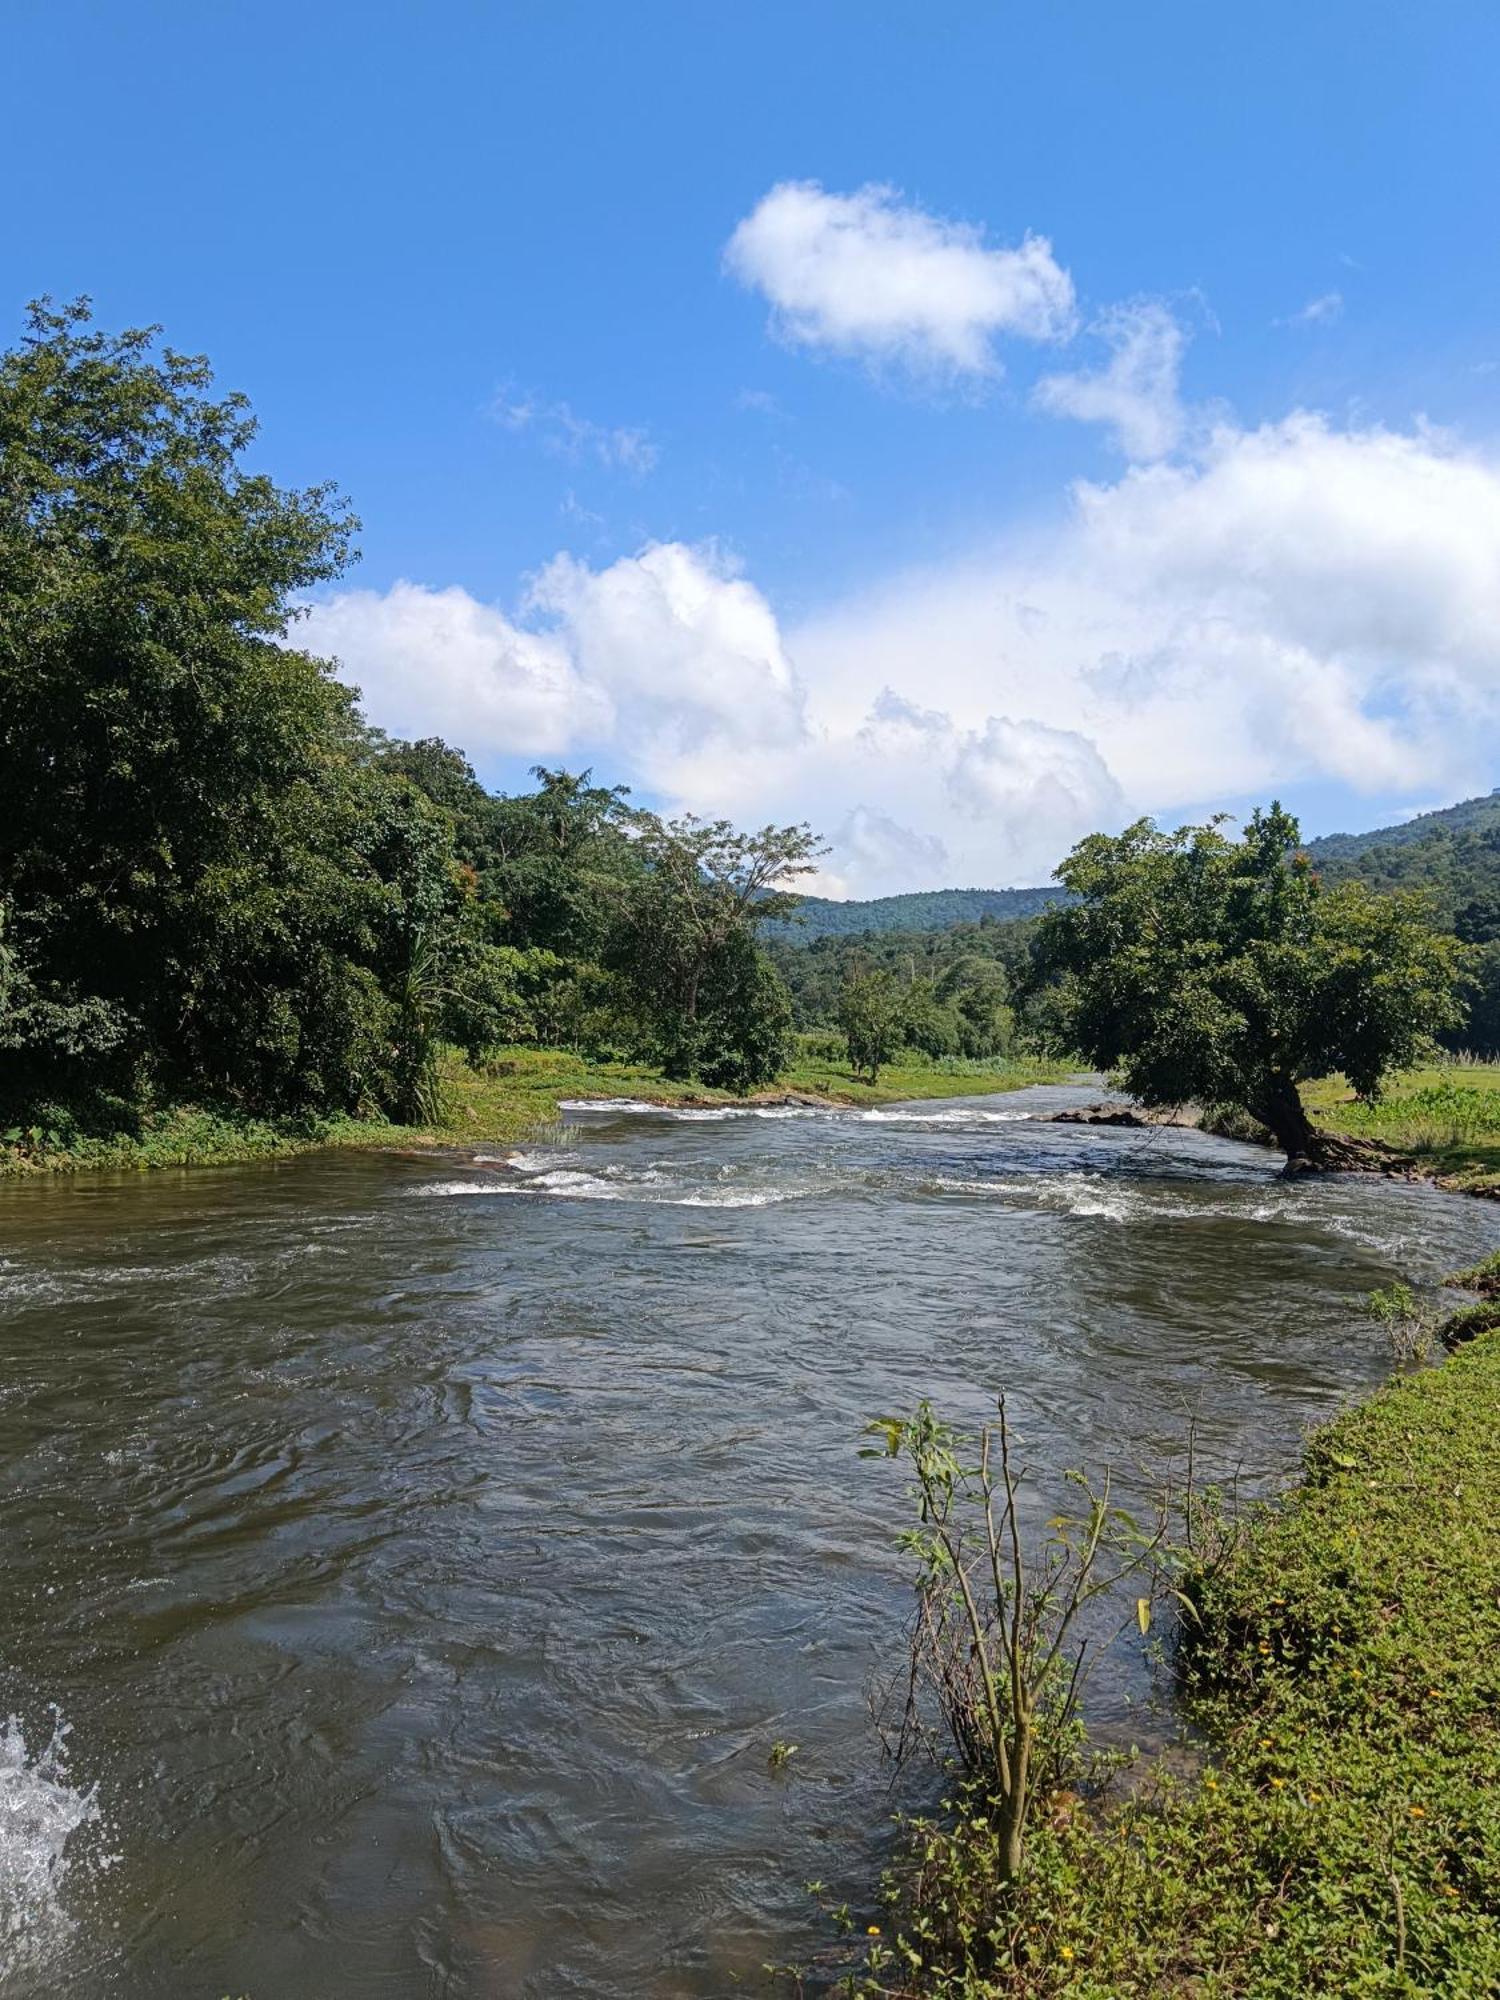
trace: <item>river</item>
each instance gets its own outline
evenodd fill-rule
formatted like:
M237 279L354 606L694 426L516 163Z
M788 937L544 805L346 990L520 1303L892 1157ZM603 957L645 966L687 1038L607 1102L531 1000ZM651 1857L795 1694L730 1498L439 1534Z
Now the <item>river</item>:
M1359 1300L1395 1275L1430 1280L1494 1245L1499 1218L1486 1204L1362 1178L1283 1184L1268 1154L1194 1133L1057 1126L1036 1117L1090 1093L1053 1088L871 1113L576 1111L547 1142L485 1160L331 1152L257 1167L0 1186L0 1549L0 1950L5 2000L395 2000L720 1996L756 1988L761 1962L807 1956L830 1936L802 1887L813 1876L859 1900L879 1874L892 1798L866 1704L872 1672L890 1663L908 1593L892 1540L902 1518L900 1469L857 1458L862 1424L928 1396L954 1417L978 1422L1003 1387L1034 1466L1151 1462L1197 1425L1203 1451L1260 1485L1290 1472L1305 1428L1384 1376L1391 1359ZM1105 1727L1150 1735L1142 1670L1127 1648L1100 1694Z

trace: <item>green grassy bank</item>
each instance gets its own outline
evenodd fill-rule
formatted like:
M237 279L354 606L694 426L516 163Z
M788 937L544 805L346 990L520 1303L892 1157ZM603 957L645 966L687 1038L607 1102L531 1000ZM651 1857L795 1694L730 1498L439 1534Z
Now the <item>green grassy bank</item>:
M136 1111L126 1105L84 1126L63 1110L47 1115L37 1124L0 1139L0 1177L36 1173L169 1168L259 1160L333 1146L379 1147L452 1144L523 1138L556 1119L560 1100L626 1097L670 1103L737 1102L731 1093L673 1081L651 1067L627 1062L592 1062L568 1051L520 1047L501 1051L480 1071L454 1057L444 1065L444 1119L432 1128L419 1128L347 1117L270 1121L222 1108L182 1105ZM788 1072L769 1095L792 1091L838 1104L877 1105L908 1100L1001 1092L1065 1077L1066 1067L1025 1058L912 1064L884 1069L876 1086L855 1079L820 1046L826 1038L808 1037Z
M997 1889L995 1834L967 1817L919 1828L915 1867L857 1992L986 2000L1008 1995L1191 1996L1200 2000L1288 2000L1305 1995L1493 1996L1500 1993L1500 1423L1500 1334L1488 1334L1432 1370L1396 1382L1316 1436L1296 1490L1255 1517L1221 1563L1192 1586L1202 1624L1186 1623L1181 1662L1189 1701L1207 1746L1209 1766L1193 1780L1155 1778L1127 1800L1097 1811L1066 1795L1035 1830L1024 1883L1008 1896Z
M1361 1104L1342 1078L1327 1079L1303 1088L1304 1101L1315 1123L1351 1136L1375 1139L1415 1158L1445 1184L1466 1192L1500 1194L1500 1064L1458 1063L1412 1070L1394 1078L1375 1104Z

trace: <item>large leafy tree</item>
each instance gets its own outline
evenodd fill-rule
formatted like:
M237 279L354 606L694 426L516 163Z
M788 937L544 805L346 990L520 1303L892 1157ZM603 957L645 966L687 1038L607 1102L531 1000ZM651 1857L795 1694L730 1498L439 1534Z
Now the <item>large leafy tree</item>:
M881 1068L893 1060L905 1040L906 993L889 971L877 970L852 975L838 996L838 1022L846 1040L851 1066L857 1076L863 1074L873 1086L878 1080Z
M789 1057L792 1016L785 984L755 940L761 921L790 914L798 901L791 885L811 870L822 847L808 825L793 825L740 833L727 821L707 822L691 815L669 820L637 809L627 822L640 870L610 947L613 961L648 1031L652 1050L668 1073L746 1089L774 1080Z
M203 1090L267 1108L389 1108L411 1093L411 1014L403 999L414 943L465 920L465 885L452 850L452 821L401 774L378 767L347 688L292 642L297 594L341 573L355 524L330 487L287 491L242 464L256 427L243 397L215 394L207 362L161 345L154 328L107 334L81 304L32 307L26 339L0 359L0 914L0 1045L10 1046L3 1091L13 1101L106 1089L136 1098L154 1091Z
M640 860L627 832L626 787L596 785L589 770L578 773L536 765L537 791L491 799L481 869L485 890L503 906L510 940L581 961L598 961L621 914L622 885L640 874Z
M1300 1097L1301 1082L1341 1071L1360 1095L1373 1098L1387 1073L1415 1061L1433 1034L1458 1020L1462 946L1431 929L1420 897L1378 894L1355 882L1327 889L1299 851L1297 821L1276 805L1255 813L1238 841L1222 831L1223 820L1164 833L1146 819L1115 838L1097 834L1081 842L1056 873L1077 901L1042 918L1037 941L1038 970L1061 983L1057 1038L1092 1064L1117 1072L1128 1089L1149 1106L1196 1102L1243 1107L1267 1127L1292 1161L1336 1165L1347 1161L1348 1146L1313 1130Z

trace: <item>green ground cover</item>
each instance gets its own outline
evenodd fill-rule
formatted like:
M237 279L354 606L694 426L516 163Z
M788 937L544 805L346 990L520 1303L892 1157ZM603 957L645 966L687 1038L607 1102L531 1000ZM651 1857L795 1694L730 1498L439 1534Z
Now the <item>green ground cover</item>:
M1417 1158L1424 1167L1461 1191L1500 1192L1500 1065L1462 1062L1412 1070L1392 1078L1379 1100L1372 1104L1360 1104L1342 1077L1304 1086L1303 1097L1314 1123L1351 1136L1374 1139Z
M1484 1334L1441 1366L1399 1380L1313 1438L1301 1482L1280 1505L1256 1513L1225 1556L1191 1585L1201 1624L1185 1619L1180 1661L1187 1698L1209 1756L1193 1779L1156 1775L1103 1809L1066 1794L1033 1833L1028 1870L1016 1891L998 1889L996 1838L989 1821L966 1812L917 1828L914 1860L854 1992L990 2000L1009 1995L1194 1996L1194 2000L1284 2000L1311 1994L1431 1996L1468 2000L1500 1994L1500 1452L1500 1333Z
M481 1069L450 1055L443 1068L444 1118L430 1129L343 1117L271 1121L228 1110L181 1105L137 1112L123 1104L83 1125L61 1109L37 1125L0 1135L0 1177L44 1171L129 1170L230 1163L284 1156L328 1146L417 1146L524 1138L557 1119L559 1102L574 1098L632 1097L667 1103L737 1102L733 1094L670 1080L649 1065L620 1061L591 1061L569 1051L521 1047L501 1051ZM797 1092L842 1104L865 1105L1006 1091L1067 1076L1067 1067L1029 1058L996 1058L982 1062L911 1063L883 1070L876 1086L857 1080L827 1050L828 1037L805 1037L793 1064L771 1094Z

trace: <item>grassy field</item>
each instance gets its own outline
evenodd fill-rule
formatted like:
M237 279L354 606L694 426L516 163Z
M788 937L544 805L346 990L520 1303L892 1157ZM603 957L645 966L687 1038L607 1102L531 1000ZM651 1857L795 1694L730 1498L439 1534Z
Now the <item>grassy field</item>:
M274 1158L329 1146L411 1146L519 1139L556 1120L560 1101L576 1098L640 1098L669 1104L735 1102L732 1094L671 1081L649 1066L623 1062L590 1062L569 1051L528 1048L501 1050L481 1071L453 1058L444 1067L444 1119L428 1129L349 1118L268 1121L221 1109L179 1105L130 1116L122 1105L117 1129L83 1131L62 1112L12 1139L0 1140L0 1177L39 1172L173 1168ZM826 1038L808 1037L788 1073L771 1093L795 1092L837 1103L864 1105L1005 1091L1064 1077L1065 1067L1025 1058L910 1065L886 1069L875 1086L856 1080L826 1052Z
M1377 1104L1361 1105L1341 1077L1304 1087L1303 1096L1314 1123L1343 1133L1375 1139L1412 1156L1447 1184L1470 1191L1500 1191L1500 1064L1458 1063L1409 1071L1394 1079Z
M1442 1366L1399 1380L1313 1438L1301 1483L1282 1504L1255 1515L1221 1560L1189 1582L1200 1623L1186 1618L1179 1666L1210 1762L1198 1778L1155 1777L1105 1809L1065 1793L1034 1831L1027 1873L1013 1892L997 1888L995 1831L970 1811L918 1829L913 1863L853 1993L972 2000L1017 1996L1193 1996L1193 2000L1288 2000L1295 1995L1432 1996L1471 2000L1500 1993L1500 1452L1500 1332L1483 1336Z

